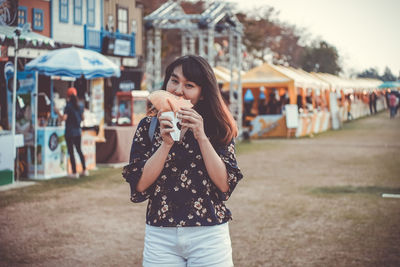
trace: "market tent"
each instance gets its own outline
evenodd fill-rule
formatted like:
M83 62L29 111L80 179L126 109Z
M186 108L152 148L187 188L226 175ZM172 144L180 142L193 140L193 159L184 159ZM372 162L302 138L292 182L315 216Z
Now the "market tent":
M22 29L21 34L18 38L20 42L25 41L24 47L30 47L28 46L34 47L39 46L37 47L46 46L55 47L56 42L52 39L48 37L34 32L28 29L29 30L23 30ZM0 27L0 45L14 46L14 38L17 27L3 25L1 26Z
M378 89L380 84L382 84L382 81L377 79L367 78L353 78L355 79L351 79L355 84L355 89L363 89L371 91L371 90Z
M231 70L222 66L217 66L213 68L213 70L215 75L218 83L222 84L222 90L225 91L229 91L230 87L231 75ZM233 77L234 81L237 80L238 76L238 72L234 70L233 71ZM245 72L242 71L241 74L243 75Z
M318 83L313 79L306 75L302 72L297 71L294 69L290 67L281 66L277 65L270 65L274 68L281 73L292 79L294 82L294 86L297 88L317 88L321 85Z
M324 73L311 73L316 77L330 84L330 89L335 90L339 90L337 91L343 90L344 93L352 93L355 91L366 90L370 91L378 88L378 86L382 83L379 79L363 78L348 78L337 76L332 74Z
M291 68L290 69L297 72L302 75L307 77L308 83L309 84L311 88L324 89L329 89L329 83L326 82L316 77L310 73L305 71L301 69L297 69Z
M271 64L265 63L261 65L250 70L243 75L242 76L242 87L258 87L268 85L274 85L278 86L287 85L294 81L288 77L275 69Z
M74 47L70 47L54 50L39 57L29 62L25 67L26 70L30 70L37 71L41 74L49 76L64 76L78 78L83 76L87 79L102 77L120 76L120 68L105 56L95 51Z
M228 83L229 85L230 79L230 74L225 72L226 71L221 70L221 67L217 66L213 68L214 73L216 77L218 83L222 83L223 84Z
M352 89L354 86L355 85L348 80L332 74L326 73L318 73L312 72L312 75L328 83L330 87L331 90L341 90Z
M33 48L45 48L36 51L44 51L44 49L52 49L56 46L56 42L50 38L46 36L34 32L29 29L30 28L25 26L21 28L12 26L2 25L0 27L0 45L6 48L8 47L8 52L7 56L14 57L14 66L18 64L18 56L23 50ZM16 121L16 107L17 83L18 71L14 71L13 65L10 69L14 77L14 81L12 97L11 103L9 103L12 107L11 131L13 144L12 145L12 160L14 161L16 157L16 147L23 146L23 138L19 145L15 140L19 140L20 135L15 135ZM14 171L12 171L11 183L15 183ZM19 46L19 53L15 54ZM17 29L19 32L19 36L16 35ZM13 39L16 38L17 42Z
M296 100L296 94L294 84L294 80L290 78L274 68L271 64L265 63L261 65L250 70L242 75L242 88L248 88L254 90L260 90L260 88L286 88L289 94L290 99L290 103L294 104ZM259 94L255 94L256 96ZM245 92L245 90L242 91Z
M120 71L119 67L103 55L97 52L90 50L73 47L68 48L57 49L38 57L30 62L25 66L25 70L29 70L36 71L40 74L51 76L64 76L78 78L83 76L87 79L99 78L104 77L120 76ZM53 85L51 80L50 90L51 94L51 101L53 98ZM37 176L37 159L35 156L35 179ZM35 136L37 136L37 118L36 116L35 131ZM36 156L37 143L37 138L35 138L35 154ZM53 116L53 100L51 106L52 118ZM36 112L35 111L37 117L37 111Z
M400 88L400 81L387 81L382 83L377 87L380 88Z

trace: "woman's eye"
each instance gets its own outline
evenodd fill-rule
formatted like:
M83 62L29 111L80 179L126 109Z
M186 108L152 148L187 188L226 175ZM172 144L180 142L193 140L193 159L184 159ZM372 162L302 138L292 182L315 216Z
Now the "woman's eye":
M186 87L188 88L192 88L195 87L191 84L186 84Z
M178 81L174 79L170 80L175 84L179 83L178 82Z

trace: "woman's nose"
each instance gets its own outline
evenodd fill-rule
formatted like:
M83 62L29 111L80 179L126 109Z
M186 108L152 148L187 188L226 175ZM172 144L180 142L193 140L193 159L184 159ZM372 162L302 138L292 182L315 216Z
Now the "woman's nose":
M176 95L180 96L183 94L183 90L182 86L184 85L179 84L176 88L175 93Z

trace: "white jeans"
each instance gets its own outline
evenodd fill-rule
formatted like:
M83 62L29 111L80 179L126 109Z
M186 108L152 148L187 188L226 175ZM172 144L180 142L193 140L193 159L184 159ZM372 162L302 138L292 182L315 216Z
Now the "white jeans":
M178 267L182 266L189 267L233 267L231 242L229 232L228 222L220 225L212 226L184 227L155 227L146 224L145 237L143 256L143 267Z

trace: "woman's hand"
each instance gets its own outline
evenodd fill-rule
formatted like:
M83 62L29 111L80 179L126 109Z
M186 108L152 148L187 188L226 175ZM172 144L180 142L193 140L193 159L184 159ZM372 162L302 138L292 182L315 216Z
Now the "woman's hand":
M174 141L171 136L170 133L174 131L172 122L172 118L168 117L170 116L165 116L161 115L161 111L160 113L159 111L157 116L160 123L160 133L164 143L170 146L174 145Z
M204 129L203 119L201 115L197 113L194 109L190 108L183 108L178 111L178 117L181 121L182 129L187 128L191 129L197 141L204 140L202 139L207 139Z

